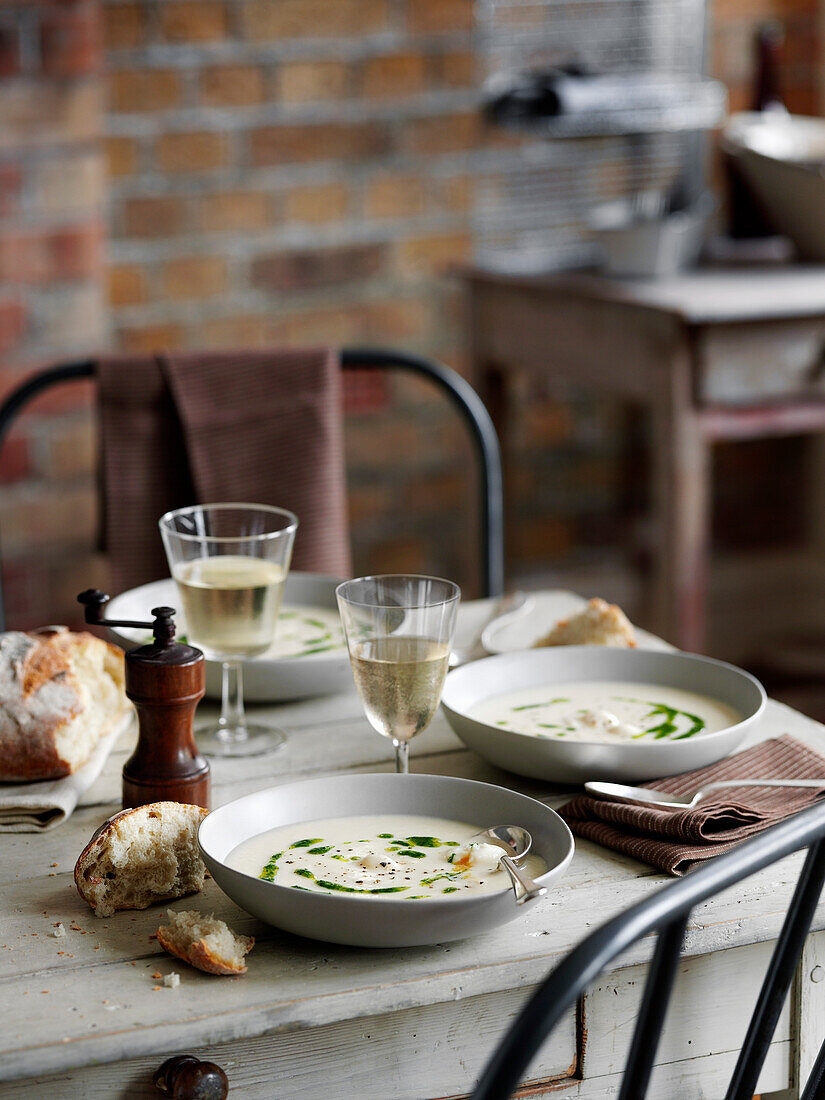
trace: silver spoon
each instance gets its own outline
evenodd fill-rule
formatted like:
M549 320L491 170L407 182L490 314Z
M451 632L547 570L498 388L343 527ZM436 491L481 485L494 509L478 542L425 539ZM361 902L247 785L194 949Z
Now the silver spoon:
M717 781L704 785L692 795L679 796L671 793L644 788L604 782L587 782L583 785L588 793L611 800L683 810L693 808L705 795L714 790L731 787L770 787L815 788L825 789L825 779L801 780L787 780L756 779Z
M492 844L502 848L505 852L500 861L509 874L514 887L517 905L521 905L547 893L546 887L537 884L518 867L517 862L524 858L530 850L532 842L531 834L524 828L517 826L497 826L481 831L470 838L470 843L477 842Z

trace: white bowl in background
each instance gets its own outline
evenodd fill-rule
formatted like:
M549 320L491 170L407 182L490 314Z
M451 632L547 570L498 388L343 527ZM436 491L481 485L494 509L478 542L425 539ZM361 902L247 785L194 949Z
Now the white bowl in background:
M595 241L602 253L602 268L607 274L623 277L661 277L673 275L695 264L700 255L709 218L716 206L710 196L703 196L694 207L653 218L634 218L631 204L622 200L599 207L591 217L590 226Z
M201 824L198 839L203 860L218 885L238 906L267 923L305 937L355 946L388 948L434 944L480 934L510 921L544 899L539 898L518 907L510 881L500 891L450 899L402 900L389 896L353 896L296 890L257 878L227 866L226 859L239 844L267 830L289 823L366 814L419 814L487 826L503 824L524 826L532 835L534 852L545 860L549 870L536 880L546 886L559 877L572 859L574 844L570 831L558 815L539 801L494 785L450 777L427 775L366 774L316 778L255 792L212 811Z
M280 702L329 694L353 688L353 681L346 645L343 639L341 645L333 650L302 656L274 659L264 655L243 661L244 695L245 702L253 703ZM151 608L164 605L180 608L180 598L174 581L170 578L150 583L122 593L112 599L108 605L107 617L151 621ZM337 611L335 591L340 579L311 573L289 572L285 585L283 609L302 607L325 607ZM219 662L206 660L206 692L209 697L221 698L221 666ZM147 641L147 631L120 627L110 630L115 640L128 648ZM176 618L179 633L186 634L186 624L180 611Z
M733 751L762 712L766 699L764 688L752 675L728 663L681 652L582 646L537 649L489 657L449 672L441 702L450 725L464 743L494 765L531 778L569 784L598 780L634 783L692 770L713 763ZM722 701L744 716L740 722L725 729L682 740L591 742L537 738L486 724L468 713L486 698L527 688L582 681L620 681L657 684L692 691Z
M781 111L735 113L730 117L722 135L721 147L742 174L778 231L791 238L804 260L825 261L825 119L791 115Z

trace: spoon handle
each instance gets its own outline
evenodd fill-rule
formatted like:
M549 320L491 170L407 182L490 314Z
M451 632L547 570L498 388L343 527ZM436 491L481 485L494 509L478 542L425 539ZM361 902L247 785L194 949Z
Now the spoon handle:
M513 883L516 895L516 904L521 905L547 893L546 887L539 885L525 874L521 870L511 857L503 854L500 861L508 872ZM521 887L521 894L516 888Z

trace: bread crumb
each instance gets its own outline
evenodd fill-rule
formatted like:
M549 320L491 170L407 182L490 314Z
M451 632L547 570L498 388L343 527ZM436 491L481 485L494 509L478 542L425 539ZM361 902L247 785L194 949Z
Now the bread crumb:
M175 972L171 972L164 977L163 982L164 986L168 988L177 988L180 984L180 975Z
M152 973L151 977L156 980L158 980L162 978L163 977L162 973L156 970L156 971Z
M152 987L152 991L160 991L163 987L159 985L156 985Z
M52 862L50 865L50 867L57 867L58 865L58 863L56 862Z

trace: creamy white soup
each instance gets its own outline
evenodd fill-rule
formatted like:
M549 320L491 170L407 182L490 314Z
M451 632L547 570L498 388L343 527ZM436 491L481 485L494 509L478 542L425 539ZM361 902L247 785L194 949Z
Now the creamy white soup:
M500 865L501 847L469 841L482 827L440 818L405 815L383 814L318 820L277 827L241 843L228 855L226 863L234 869L284 887L327 894L419 900L451 898L498 891L510 887L509 875ZM548 867L541 858L530 853L520 864L532 878L545 873Z
M689 691L654 684L619 682L574 682L527 688L490 697L469 710L470 716L490 725L540 738L562 738L571 741L594 742L680 740L725 729L741 721L743 716L733 708L713 698Z

